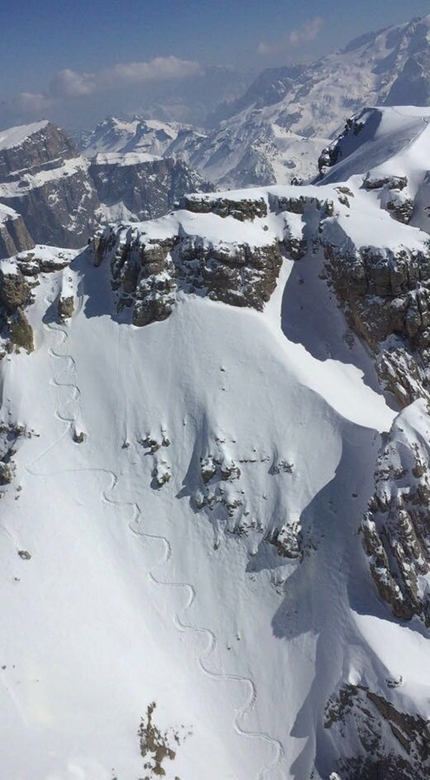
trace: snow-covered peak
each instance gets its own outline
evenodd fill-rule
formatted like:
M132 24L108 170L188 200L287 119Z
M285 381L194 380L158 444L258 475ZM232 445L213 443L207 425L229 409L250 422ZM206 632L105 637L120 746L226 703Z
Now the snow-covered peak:
M109 117L101 122L90 135L86 138L83 150L86 156L91 157L100 153L146 153L161 156L166 152L169 146L176 138L179 131L183 126L178 123L169 124L152 119L133 118L129 121L119 119L115 117Z
M428 208L429 174L424 162L430 154L430 108L399 106L401 107L365 108L348 121L344 131L337 140L323 151L319 162L321 182L346 182L356 196L362 196L364 191L384 208L388 208L399 220L419 227L428 233L430 229Z

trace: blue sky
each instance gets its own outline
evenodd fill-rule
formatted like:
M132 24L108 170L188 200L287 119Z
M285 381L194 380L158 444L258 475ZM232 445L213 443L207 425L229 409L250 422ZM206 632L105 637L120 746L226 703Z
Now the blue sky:
M0 102L14 103L22 92L29 96L20 105L29 115L38 111L37 95L43 113L43 97L47 106L60 99L71 99L106 90L109 83L123 87L127 81L142 84L165 79L177 68L177 79L190 75L193 66L227 65L259 71L269 66L314 58L341 46L364 32L407 21L413 17L430 13L430 1L417 0L333 0L326 2L287 0L175 0L86 0L14 0L13 4L3 2L0 17L6 38L0 48ZM156 57L158 63L147 69L126 68L129 63L151 63ZM94 79L81 79L79 74L96 75Z

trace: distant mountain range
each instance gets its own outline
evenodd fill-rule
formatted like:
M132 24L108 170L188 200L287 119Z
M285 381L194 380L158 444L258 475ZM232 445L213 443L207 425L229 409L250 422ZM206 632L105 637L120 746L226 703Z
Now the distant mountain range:
M251 85L242 97L219 106L206 120L206 129L185 128L178 132L178 124L164 130L174 139L166 148L165 154L179 156L200 172L203 177L222 187L246 186L312 179L315 174L315 160L321 150L342 128L347 118L366 105L428 105L430 98L430 15L405 24L362 36L343 49L327 56L310 65L296 65L265 70ZM106 148L103 148L102 123L90 138L89 145L98 151L108 151L111 142L105 134ZM133 121L126 132L127 138L121 151L131 150L141 144L141 137L134 136Z
M45 122L3 132L0 138L0 203L16 211L23 218L28 235L24 236L20 226L15 242L2 228L6 243L12 250L31 240L68 246L80 246L89 238L95 225L110 220L140 220L158 216L171 209L182 196L190 191L312 181L317 175L317 161L323 150L344 126L347 118L367 105L427 105L430 100L430 15L402 25L362 36L343 49L310 65L297 65L266 70L252 83L240 98L220 105L210 116L204 128L178 122L168 122L136 116L129 119L110 117L75 139L80 151L64 132ZM238 86L229 72L225 87L236 93ZM221 89L222 78L218 68L210 75Z

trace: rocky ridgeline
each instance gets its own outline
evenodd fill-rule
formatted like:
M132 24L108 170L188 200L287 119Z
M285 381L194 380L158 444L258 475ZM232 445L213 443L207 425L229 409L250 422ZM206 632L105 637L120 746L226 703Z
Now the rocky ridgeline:
M430 599L425 578L430 571L430 516L429 512L430 494L430 430L428 409L424 401L417 401L396 418L386 443L380 453L375 471L375 492L370 502L362 527L363 543L370 562L371 573L382 599L388 603L396 616L405 620L417 615L430 627ZM417 425L413 412L422 425Z
M199 294L234 305L262 309L274 290L283 254L297 261L308 251L324 253L327 282L334 290L350 326L369 346L374 353L381 380L403 406L426 392L430 341L430 246L423 239L419 248L399 244L398 249L372 246L356 246L337 221L340 208L351 210L353 194L348 187L329 188L330 198L320 189L321 196L300 195L300 189L286 188L284 195L278 188L268 189L265 197L228 198L227 194L184 196L177 217L170 216L144 227L131 225L107 229L95 237L94 244L96 265L107 255L112 267L112 285L119 292L118 308L131 307L134 325L144 325L170 316L177 290ZM212 241L198 234L202 223L189 221L189 214L219 216L219 236L223 235L223 223L242 222L243 228L238 227L237 239ZM283 219L282 237L274 237L266 221L272 214ZM255 243L255 226L261 228L260 246Z
M190 232L184 221L178 223L182 210L177 218L170 216L148 225L148 230L144 225L107 229L94 239L94 255L97 266L105 256L110 261L113 288L118 291L118 309L132 308L132 323L138 326L165 319L172 313L177 291L198 294L236 306L250 306L260 311L269 299L275 287L282 261L281 248L269 233L267 241L258 245L246 240L247 230L243 231L244 240L226 240L212 241ZM251 224L257 216L267 215L267 206L264 200L229 201L222 198L203 198L198 196L185 199L182 205L188 209L188 216L199 213L212 214L219 218L219 228L225 218Z
M344 758L340 759L335 766L336 772L330 775L330 779L346 778L350 780L416 780L427 775L430 770L430 733L428 721L418 714L402 711L378 691L374 691L366 685L356 685L348 684L340 689L337 695L328 699L324 716L324 728L329 731L338 745L348 739L350 745L356 745L352 749L345 746ZM387 689L398 688L402 683L402 679L386 679ZM387 753L387 745L392 744L394 738L397 750Z
M267 203L263 197L257 199L253 198L230 199L227 197L213 197L209 198L193 194L190 197L184 196L180 204L182 208L192 213L204 214L208 213L212 213L224 218L229 216L241 222L249 221L253 221L256 217L260 218L267 217L268 211Z
M57 165L65 160L72 159L78 155L77 150L72 141L59 128L48 122L42 122L30 127L30 133L16 141L12 138L4 144L0 150L0 181L15 181L27 173L35 174L41 171L53 170Z
M15 143L13 133L0 149L0 202L14 209L20 214L33 241L67 247L78 247L86 243L96 224L95 212L100 203L95 188L88 176L88 165L66 134L50 123L44 122L30 127L31 133Z
M173 309L178 291L202 295L234 306L251 307L261 312L274 291L281 266L283 253L298 261L310 247L320 246L319 230L325 218L334 215L334 200L302 195L291 188L284 194L276 189L258 197L229 198L227 194L183 196L179 211L148 225L109 227L97 234L93 240L94 262L98 266L105 257L111 265L112 285L118 296L117 309L131 308L133 325L143 326L168 317ZM211 227L220 236L218 240L206 239L203 233L207 223L192 220L193 215L210 215L218 219ZM281 238L274 236L267 223L267 217L284 215ZM334 191L335 198L340 202L345 196Z

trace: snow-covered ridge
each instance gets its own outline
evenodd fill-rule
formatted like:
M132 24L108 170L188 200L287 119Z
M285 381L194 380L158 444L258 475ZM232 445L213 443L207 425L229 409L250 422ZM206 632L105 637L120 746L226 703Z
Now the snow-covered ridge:
M30 124L9 128L6 130L0 131L0 150L13 148L19 146L32 135L47 127L47 125L50 123L46 120Z
M172 142L176 139L179 131L186 127L178 123L167 124L156 120L136 118L130 121L121 120L115 117L109 117L98 125L86 140L83 149L84 154L90 158L100 154L151 154L157 156L163 156Z
M94 157L92 162L96 165L118 165L126 167L147 162L153 162L162 159L160 156L155 155L144 152L130 152L126 153L118 152L104 152L106 153L99 152Z

